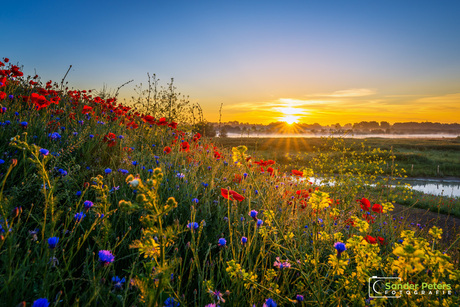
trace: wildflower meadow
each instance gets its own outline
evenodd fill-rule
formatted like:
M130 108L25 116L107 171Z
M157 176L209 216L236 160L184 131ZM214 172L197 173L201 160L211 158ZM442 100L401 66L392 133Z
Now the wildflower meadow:
M309 168L282 165L273 160L258 157L242 144L230 150L219 146L219 140L202 136L206 123L198 106L190 105L179 97L172 85L157 91L144 91L135 106L122 105L113 93L68 89L67 84L41 80L39 76L24 76L21 67L3 57L0 67L0 306L342 306L458 306L460 272L456 241L447 247L440 244L444 233L450 230L432 227L424 232L406 228L391 214L394 205L391 191L381 176L382 165L391 165L391 152L387 159L377 150L354 156L337 138L335 159L319 154ZM335 173L334 184L321 183L308 179L318 174ZM391 176L399 176L402 171L395 166Z

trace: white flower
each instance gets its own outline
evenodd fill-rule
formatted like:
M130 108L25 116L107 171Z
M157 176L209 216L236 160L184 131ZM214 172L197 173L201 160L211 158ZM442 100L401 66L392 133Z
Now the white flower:
M137 179L132 180L129 184L133 187L136 188L139 184L139 180Z

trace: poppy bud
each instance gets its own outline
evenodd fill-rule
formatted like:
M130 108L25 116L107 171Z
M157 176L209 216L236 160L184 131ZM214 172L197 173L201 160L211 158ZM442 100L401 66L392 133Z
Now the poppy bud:
M87 182L85 182L84 185L85 188L87 188L91 185Z
M14 168L17 164L17 159L12 159L11 162L11 164Z
M20 213L22 213L22 207L16 207L12 210L11 214L13 218L17 218L15 217L19 216Z

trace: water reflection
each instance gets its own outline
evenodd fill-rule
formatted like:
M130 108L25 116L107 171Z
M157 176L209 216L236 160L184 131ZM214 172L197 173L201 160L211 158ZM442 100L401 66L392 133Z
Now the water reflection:
M420 191L427 194L440 195L451 197L460 197L460 181L456 180L451 180L429 179L417 179L415 180L405 180L401 182L405 183L409 183L413 190Z
M406 183L410 184L413 190L422 192L428 194L437 195L441 195L449 197L460 197L460 179L451 179L453 180L445 179L401 179L391 185L404 187L405 182ZM324 178L316 177L318 178L310 177L309 180L319 185L324 182ZM334 180L327 181L329 185L334 185Z

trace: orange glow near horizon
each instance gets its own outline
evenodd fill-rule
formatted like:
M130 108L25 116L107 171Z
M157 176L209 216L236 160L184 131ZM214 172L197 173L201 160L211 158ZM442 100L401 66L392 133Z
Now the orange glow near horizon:
M267 124L279 121L283 121L291 125L295 123L302 123L328 125L355 123L365 121L389 122L391 124L398 122L424 122L459 123L460 113L460 93L456 93L441 95L380 95L377 90L369 89L350 89L326 93L306 95L301 99L297 98L281 98L262 101L250 101L224 104L222 112L222 121L232 121L247 122L253 124ZM211 122L215 120L217 113L212 111L204 116L209 116Z

